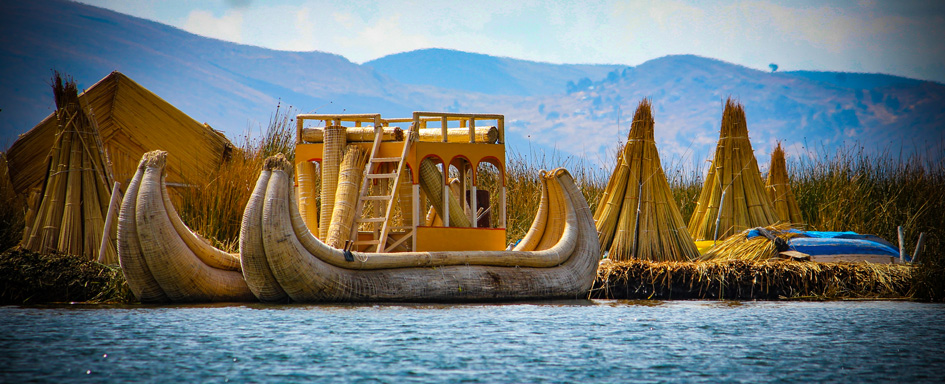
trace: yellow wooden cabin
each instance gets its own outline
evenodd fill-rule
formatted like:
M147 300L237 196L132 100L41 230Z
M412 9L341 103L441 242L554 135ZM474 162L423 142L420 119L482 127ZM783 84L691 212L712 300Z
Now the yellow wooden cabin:
M318 237L319 212L332 207L322 207L317 198L326 151L327 127L345 127L344 144L360 146L368 155L360 185L351 239L344 248L365 252L506 250L506 211L504 123L504 115L427 112L414 112L411 118L384 119L380 114L302 114L297 116L296 171L297 193L300 211L311 232Z

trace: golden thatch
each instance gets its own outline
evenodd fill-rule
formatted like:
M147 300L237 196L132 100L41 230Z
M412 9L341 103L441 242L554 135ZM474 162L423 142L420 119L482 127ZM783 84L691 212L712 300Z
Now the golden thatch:
M771 160L765 187L767 193L777 215L784 222L803 226L804 222L795 197L792 191L786 168L785 154L779 142L771 155Z
M654 122L649 101L643 98L636 111L626 144L619 155L617 164L594 216L602 250L609 250L609 258L615 260L626 260L633 258L662 261L677 261L693 259L699 254L676 204L660 162L654 138Z
M116 70L89 88L78 97L80 103L98 128L102 143L110 161L115 180L121 182L123 191L137 170L138 161L145 152L156 149L167 150L175 160L167 165L168 183L186 183L190 181L206 179L228 157L233 146L222 134L194 120L167 102ZM47 157L56 139L58 122L55 114L51 114L41 122L20 137L11 147L8 153L11 180L17 193L24 194L35 188L40 189L45 182Z
M103 239L105 219L111 197L110 189L113 180L96 127L79 100L75 83L69 80L64 83L58 73L53 80L53 88L57 109L54 115L57 123L53 146L47 153L47 170L43 173L45 180L38 205L30 208L29 220L26 224L22 246L32 251L46 253L52 251L98 260L100 245ZM118 261L113 245L104 248L106 255L101 259L109 261ZM111 236L104 235L106 241L115 241Z
M765 191L764 184L751 146L743 106L728 98L723 115L718 145L695 209L688 225L689 232L695 240L705 240L722 239L732 234L750 228L774 224L778 222L778 218Z

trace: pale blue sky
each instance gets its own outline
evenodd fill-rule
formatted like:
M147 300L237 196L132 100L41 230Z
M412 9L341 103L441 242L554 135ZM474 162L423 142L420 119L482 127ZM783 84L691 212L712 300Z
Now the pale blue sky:
M767 71L769 63L777 63L782 70L820 70L887 73L945 83L945 1L772 1L691 1L681 0L635 1L484 0L476 1L346 1L294 0L277 2L252 0L80 0L87 3L175 26L193 33L224 40L282 50L303 51L317 50L339 54L358 64L390 54L424 48L438 47L553 63L609 63L634 65L669 54L697 54Z

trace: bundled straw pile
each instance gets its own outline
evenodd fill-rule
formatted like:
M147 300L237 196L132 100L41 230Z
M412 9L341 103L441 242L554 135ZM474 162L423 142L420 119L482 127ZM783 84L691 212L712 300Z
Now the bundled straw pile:
M420 186L423 191L432 204L432 208L441 219L443 216L443 193L444 181L443 174L430 159L425 159L421 161L420 170ZM471 223L464 210L455 193L450 190L449 197L449 227L470 227Z
M803 226L804 222L794 194L791 188L786 166L785 155L779 142L771 155L771 160L765 188L768 196L778 217L784 222Z
M304 161L297 164L296 171L298 185L297 192L297 198L299 203L300 213L306 225L313 234L318 235L319 224L318 210L316 202L316 185L317 181L315 164L308 161Z
M335 196L337 188L341 163L343 159L343 151L346 145L346 128L342 126L329 126L324 129L324 139L321 184L321 207L319 215L319 226L318 237L321 239L326 239L332 216Z
M779 258L780 251L774 241L764 236L756 236L749 239L747 236L750 229L729 237L723 241L721 241L706 252L701 258L703 260L734 260L757 261L766 261L772 259ZM790 225L781 223L763 228L771 235L785 241L801 235L795 232L788 232Z
M720 136L715 155L705 180L697 205L688 225L689 232L695 240L705 240L722 239L732 234L750 228L769 225L777 223L778 219L766 193L759 169L750 144L744 110L740 104L728 98L722 119Z
M350 240L354 222L362 177L367 159L367 152L357 145L348 145L340 169L340 174L332 212L331 221L327 235L326 244L336 248L343 248L345 241Z
M91 260L99 259L99 248L103 238L104 225L110 199L113 180L104 152L98 131L79 102L76 84L72 81L64 81L57 72L53 80L54 95L57 108L55 115L59 122L54 144L48 156L48 166L41 200L27 213L27 227L24 232L23 247L36 252L59 252L72 255L79 255ZM114 236L110 234L105 238L108 243L104 260L110 262L117 261L114 244Z
M676 204L662 168L654 140L654 122L649 101L644 99L637 108L631 127L627 143L619 154L617 164L594 215L602 252L609 250L609 258L615 260L627 260L633 258L651 260L689 260L698 256L698 251L686 228L685 223Z

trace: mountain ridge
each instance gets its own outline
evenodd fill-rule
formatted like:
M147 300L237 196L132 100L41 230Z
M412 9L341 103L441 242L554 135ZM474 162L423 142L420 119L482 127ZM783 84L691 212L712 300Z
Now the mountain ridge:
M666 159L675 156L698 164L714 147L724 100L731 95L744 103L757 157L763 163L776 140L790 140L788 155L799 155L803 138L829 149L851 140L861 140L868 146L910 145L919 150L914 138L940 140L945 108L945 85L890 75L806 71L766 72L725 61L693 55L668 55L636 65L551 64L451 50L427 49L390 55L359 65L334 53L280 51L197 36L173 27L91 6L57 0L22 3L2 1L7 12L0 14L0 62L6 76L0 76L0 144L3 148L54 110L48 80L55 68L75 77L83 88L118 69L197 120L224 131L231 139L262 126L277 104L290 105L305 113L376 113L405 117L415 110L436 110L506 114L509 148L523 152L528 150L555 151L606 164L615 144L624 139L629 119L641 97L651 97L657 124L657 142Z

